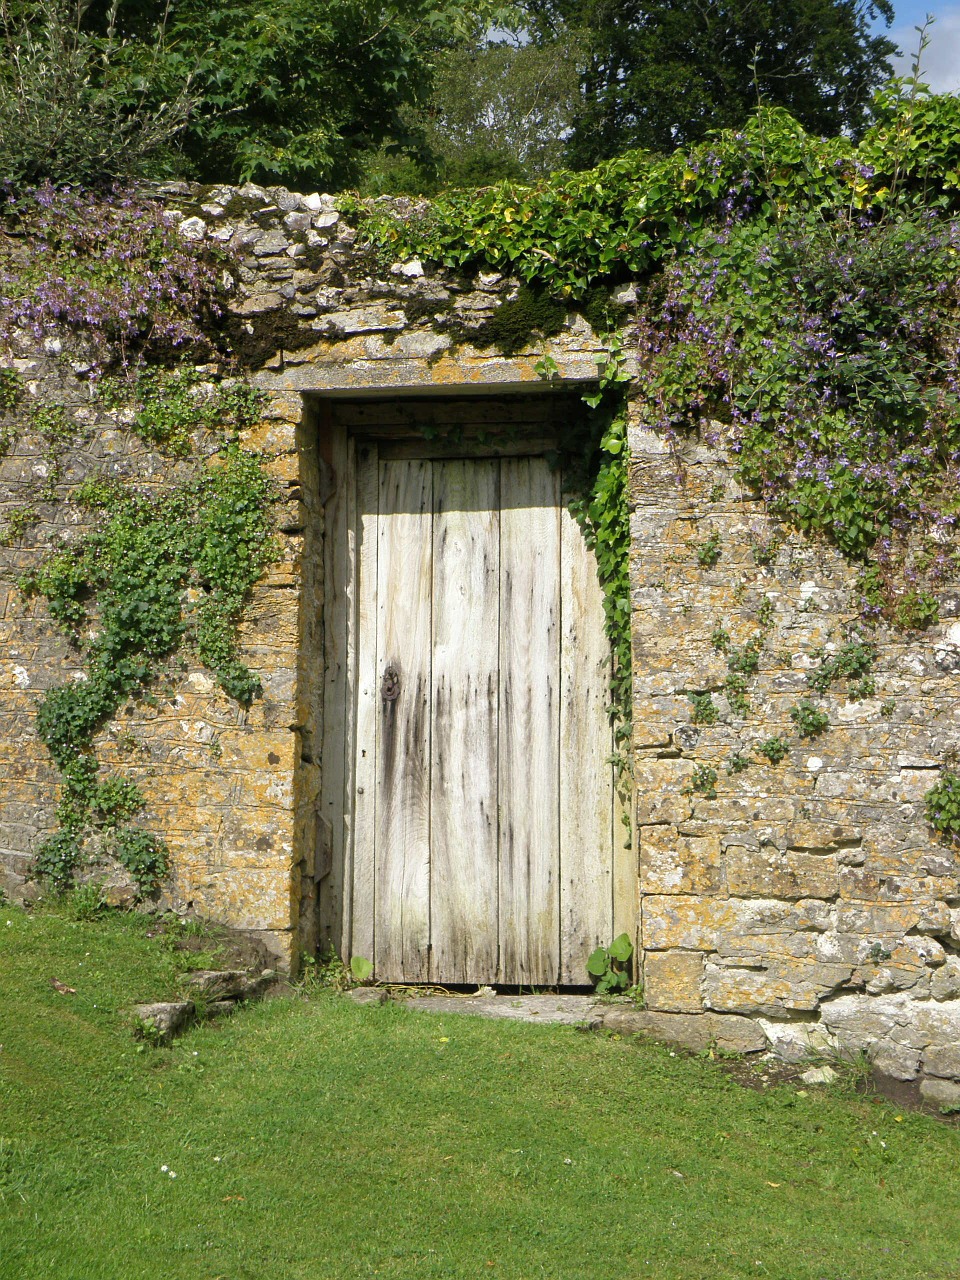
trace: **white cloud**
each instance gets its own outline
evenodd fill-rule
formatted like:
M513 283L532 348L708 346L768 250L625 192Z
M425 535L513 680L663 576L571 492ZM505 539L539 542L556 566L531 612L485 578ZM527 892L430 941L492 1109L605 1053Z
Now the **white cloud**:
M921 58L921 78L936 92L954 92L960 90L960 4L955 4L938 10L936 20L928 30L929 44ZM897 25L890 31L889 36L901 49L903 55L894 61L894 74L909 75L912 61L918 45L919 35L912 25Z

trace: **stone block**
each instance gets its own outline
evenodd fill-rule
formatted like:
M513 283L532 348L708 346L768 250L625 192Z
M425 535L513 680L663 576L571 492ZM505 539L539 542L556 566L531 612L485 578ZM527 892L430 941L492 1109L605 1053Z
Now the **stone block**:
M707 963L703 983L703 999L706 1007L717 1011L769 1017L781 1016L787 1013L812 1011L818 1008L822 998L830 994L851 976L850 966L811 963L780 958L766 960L764 956L762 968L747 968Z
M715 950L719 939L723 934L735 931L739 925L736 904L726 900L682 895L648 895L643 900L642 923L642 945L645 950L667 950L675 948L708 951Z
M704 966L704 955L699 952L670 951L666 952L650 952L645 955L643 967L644 997L647 1007L652 1010L691 1013L702 1012L703 1005L700 989Z
M785 834L787 848L810 852L818 850L833 850L842 845L857 843L862 839L862 831L856 826L824 821L816 821L796 819L788 824Z
M201 917L228 922L236 928L276 933L292 929L295 919L292 878L289 874L280 875L276 868L225 868L220 865L197 869L189 876L185 868L178 878L177 888L182 897L193 902L196 911Z
M643 826L640 830L639 855L640 883L641 894L693 893L710 894L718 892L722 887L722 874L719 839L715 836L696 838L681 836L674 825Z
M195 1007L192 1001L158 1002L136 1006L134 1011L137 1021L135 1034L142 1039L147 1039L162 1044L167 1044L187 1027L194 1017Z
M930 1104L949 1111L960 1110L960 1081L954 1081L936 1078L926 1078L920 1081L920 1092L923 1099Z
M212 971L201 970L190 973L185 980L184 984L191 993L211 1001L239 999L249 980L248 974L242 970Z
M915 1079L919 1072L920 1060L920 1051L909 1046L888 1041L884 1041L869 1047L867 1052L871 1063L876 1071L899 1080L907 1081Z
M828 854L817 855L793 851L782 854L767 846L757 851L734 846L727 850L724 858L728 892L735 896L791 899L812 898L831 899L839 892L836 857Z
M841 902L837 908L837 932L882 939L901 938L911 930L935 934L947 933L951 927L950 911L946 904L931 901L926 903L881 904L875 902L860 904Z
M808 1058L834 1052L836 1048L836 1042L827 1029L816 1023L769 1020L758 1017L758 1022L766 1034L770 1050L779 1059L789 1062L800 1062Z
M602 1012L595 1025L623 1035L637 1034L676 1044L697 1053L714 1046L725 1052L747 1054L763 1051L766 1047L766 1037L758 1024L747 1018L707 1013L689 1014L626 1009L614 1006Z
M648 895L643 900L643 945L645 949L664 950L673 948L714 951L724 939L766 938L772 934L792 934L798 932L825 932L833 926L830 905L814 899L785 902L768 899L727 899L688 895Z
M922 1065L925 1072L934 1076L960 1079L960 1043L954 1042L929 1046L924 1053Z
M242 970L223 971L195 971L187 977L185 984L190 992L207 1000L220 1002L227 1001L259 999L276 980L276 973L271 970L265 970L259 974Z
M947 956L943 965L931 978L930 993L932 998L937 1001L955 1000L960 998L960 958L953 956Z

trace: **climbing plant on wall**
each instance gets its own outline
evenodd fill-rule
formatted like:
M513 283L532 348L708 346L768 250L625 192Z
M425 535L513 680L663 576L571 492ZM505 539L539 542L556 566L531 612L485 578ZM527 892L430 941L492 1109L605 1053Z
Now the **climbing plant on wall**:
M377 205L361 211L366 238L395 255L414 254L454 267L479 266L507 270L575 305L599 285L639 278L636 333L641 419L680 447L686 434L722 422L738 461L739 479L780 517L830 540L862 565L862 610L909 628L936 619L935 584L960 564L955 533L960 456L960 321L957 291L960 190L960 99L929 96L915 77L889 87L875 102L875 124L856 147L848 138L811 138L784 110L761 108L745 129L720 133L703 144L665 157L632 152L586 173L560 174L534 189L510 185L444 195L411 218L395 219ZM601 555L626 555L619 509L624 488L610 477L626 466L622 442L614 432L601 450L590 514ZM627 619L614 605L607 611L613 643L628 652ZM622 576L607 573L608 594L617 600Z
M53 620L64 630L83 666L74 679L49 689L37 702L37 731L62 778L56 830L37 849L37 870L59 888L67 886L84 863L91 839L126 868L142 893L154 888L168 867L164 840L134 821L145 799L135 782L104 771L97 756L96 738L130 698L150 698L157 678L187 646L229 696L246 706L259 692L259 679L239 658L236 631L250 588L277 552L271 533L271 487L257 456L240 448L236 438L259 414L259 397L240 377L226 377L216 326L222 258L192 251L166 223L155 206L126 195L97 200L45 187L8 204L0 245L0 342L44 339L55 323L65 326L79 343L69 356L87 378L90 405L168 459L145 488L108 474L94 474L72 487L65 484L56 454L77 439L84 428L66 404L37 402L20 427L52 442L46 484L7 535L17 537L39 518L39 508L68 507L82 533L57 546L18 582L23 593L43 597ZM6 402L22 403L24 389L10 376L3 381ZM203 356L213 363L168 368L168 360ZM2 438L9 448L15 427Z

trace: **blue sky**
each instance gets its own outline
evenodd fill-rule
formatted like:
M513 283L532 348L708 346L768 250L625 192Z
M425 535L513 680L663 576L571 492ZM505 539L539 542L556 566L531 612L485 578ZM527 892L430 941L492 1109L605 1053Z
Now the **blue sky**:
M923 56L921 67L922 76L935 91L946 92L960 90L960 0L902 0L894 0L895 21L886 33L897 43L905 55L902 64L895 69L901 74L909 69L910 55L916 51L918 38L915 27L921 24L928 13L936 19L929 31L930 43Z

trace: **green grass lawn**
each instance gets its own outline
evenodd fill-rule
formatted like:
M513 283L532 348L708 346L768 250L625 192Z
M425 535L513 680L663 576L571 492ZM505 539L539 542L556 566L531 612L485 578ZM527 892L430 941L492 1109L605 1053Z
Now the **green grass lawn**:
M0 914L0 1277L69 1280L339 1280L366 1276L701 1280L758 1276L792 1280L949 1280L960 1275L960 1132L929 1117L898 1112L889 1105L789 1086L758 1092L738 1086L715 1063L569 1029L413 1013L397 1005L359 1007L325 992L253 1006L216 1026L199 1027L165 1051L135 1045L127 1011L134 1002L171 995L184 964L198 962L146 937L146 922L114 916L90 923L3 906ZM62 996L49 984L53 977L77 990Z

